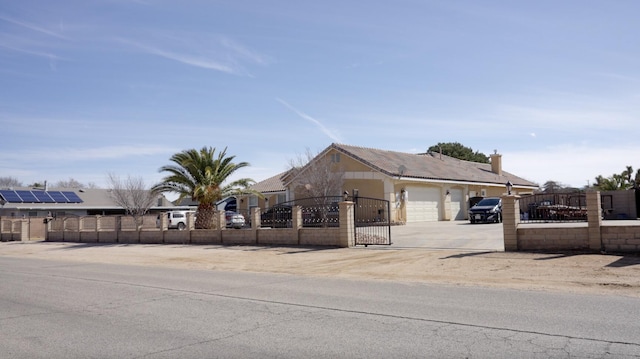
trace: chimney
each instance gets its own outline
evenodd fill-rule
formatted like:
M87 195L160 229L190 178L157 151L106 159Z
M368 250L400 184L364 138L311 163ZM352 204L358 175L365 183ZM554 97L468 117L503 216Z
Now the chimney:
M498 154L496 150L494 150L494 153L490 155L491 169L492 172L498 175L502 175L502 164L501 159L502 155Z

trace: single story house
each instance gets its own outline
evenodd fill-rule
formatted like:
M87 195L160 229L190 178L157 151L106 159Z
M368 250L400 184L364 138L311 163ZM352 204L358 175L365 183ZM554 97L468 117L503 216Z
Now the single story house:
M346 145L333 143L319 154L306 167L325 158L329 158L335 171L343 171L344 182L342 192L334 194L339 196L346 191L352 194L356 188L360 197L385 199L391 202L391 221L398 223L433 221L464 220L468 217L469 200L474 197L485 197L500 196L507 192L506 182L513 184L512 193L521 194L529 194L540 187L535 183L502 170L502 155L495 153L490 155L491 163L487 164L461 160L438 153L431 152L416 154ZM293 187L294 179L291 172L284 172L256 184L252 188L264 194L266 201L253 196L239 205L242 210L257 206L264 208L303 196L303 192Z
M41 188L18 187L14 188L0 188L0 217L36 217L59 216L112 215L124 215L126 211L113 200L110 189L86 188L87 189L67 188L43 189ZM156 204L150 208L150 213L158 213L162 211L188 209L188 206L177 207L163 196L160 196Z

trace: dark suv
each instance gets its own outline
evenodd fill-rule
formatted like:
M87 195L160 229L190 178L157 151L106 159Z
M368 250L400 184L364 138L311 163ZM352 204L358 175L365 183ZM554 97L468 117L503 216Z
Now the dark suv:
M501 211L502 207L501 199L496 197L488 197L481 200L470 208L469 213L469 219L471 223L498 223L502 221Z

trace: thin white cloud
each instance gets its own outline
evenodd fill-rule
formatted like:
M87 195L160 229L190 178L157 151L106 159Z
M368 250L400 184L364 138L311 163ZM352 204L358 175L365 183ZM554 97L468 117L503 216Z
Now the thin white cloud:
M232 40L226 37L222 37L220 41L222 45L229 49L234 53L244 58L248 59L252 62L262 65L266 65L270 62L266 57L262 55L252 51Z
M341 143L342 142L339 136L335 134L325 126L321 122L314 118L298 110L285 101L277 97L276 100L295 113L299 116L306 120L307 120L317 126L321 131L335 142Z
M162 154L172 154L180 151L178 149L162 146L136 146L126 145L124 146L110 146L91 148L44 148L36 150L18 151L13 151L0 153L0 164L6 161L10 163L15 161L28 162L62 162L67 163L73 161L85 161L111 159L118 159L136 156L146 156Z
M48 59L52 61L60 60L61 58L52 53L33 50L12 46L6 43L0 43L0 47L2 47L13 51L44 58Z
M251 73L243 66L249 64L266 65L270 62L266 57L251 50L227 37L215 35L206 35L194 33L185 33L181 34L157 32L136 35L136 39L124 38L117 38L116 41L123 43L140 51L191 66L217 71L229 74L252 77Z
M30 23L14 19L6 16L0 15L0 19L18 26L50 36L55 37L61 39L68 39L61 34Z
M144 52L182 63L188 65L222 72L232 74L238 74L237 70L229 66L213 60L186 54L168 51L148 45L144 45L130 40L119 40L133 46Z

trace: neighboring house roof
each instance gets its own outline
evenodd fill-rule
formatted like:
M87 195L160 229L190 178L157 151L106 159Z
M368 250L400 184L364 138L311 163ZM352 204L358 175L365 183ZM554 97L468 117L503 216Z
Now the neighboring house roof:
M491 164L486 164L461 160L437 153L415 154L360 147L333 143L322 153L324 154L333 149L355 159L372 168L377 170L386 175L395 177L466 182L473 183L492 183L503 185L508 181L517 186L537 188L538 184L504 171L499 175L492 171Z
M282 179L287 173L287 171L285 171L259 182L249 188L255 191L265 194L269 193L282 192L286 191L286 189Z
M83 202L77 203L18 203L6 202L1 208L7 209L28 210L94 210L98 209L107 210L117 210L123 208L116 204L111 195L111 189L106 189L88 188L84 189L66 188L50 188L49 191L71 191L78 195ZM173 207L173 204L163 196L161 205L155 205L151 208L156 208ZM14 190L41 191L42 190L25 187L10 188Z

